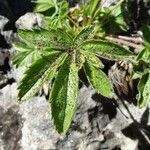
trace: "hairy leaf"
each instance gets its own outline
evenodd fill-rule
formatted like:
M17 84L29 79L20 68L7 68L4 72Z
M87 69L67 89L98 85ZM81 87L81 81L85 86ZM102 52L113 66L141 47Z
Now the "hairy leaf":
M72 29L70 25L68 20L66 19L62 19L57 16L53 16L55 17L44 17L43 22L43 28L50 30L48 29L52 30L50 29L63 29L64 30L65 28L65 31L70 31Z
M145 26L147 25L143 26L142 30L143 32L144 39L144 43L149 50L150 52L150 26Z
M148 100L146 99L145 98L143 94L145 87L145 86L147 83L149 76L148 72L147 74L144 74L138 84L138 92L139 90L138 99L138 103L140 107L144 106L146 101Z
M79 45L84 42L84 41L89 39L93 37L94 35L93 31L94 31L93 27L88 27L86 28L85 28L75 37L74 41L74 45Z
M127 23L127 19L126 19L129 12L128 11L127 7L125 3L122 3L121 5L116 8L116 9L112 11L112 15L115 16L115 21L117 25L118 23L118 27L122 29L123 31L127 31L128 27L129 28Z
M150 64L146 61L150 61L145 58L145 60L143 56L143 58L139 58L138 62L133 65L133 70L131 76L133 79L140 78L145 74L149 72Z
M87 17L91 16L94 17L96 13L95 11L97 7L98 9L100 5L100 0L90 0L89 4L86 6L85 5L85 10L84 14L85 12Z
M105 12L105 16L101 19L101 21L104 17L106 21L105 22L103 26L103 28L106 32L108 34L115 34L120 33L124 31L127 31L129 27L128 26L128 22L127 18L129 17L127 17L129 13L125 3L122 3L122 4L118 6L118 7L114 9L115 6L109 7L108 6L108 10L109 11Z
M60 3L60 7L59 11L60 9L59 14L59 18L62 19L66 18L68 13L69 13L69 8L68 4L66 0L65 0Z
M131 56L132 53L124 48L118 45L107 41L97 40L90 40L92 41L87 41L81 44L79 47L80 48L83 50L87 50L88 51L93 52L98 55L102 57L114 59L118 59L123 58L130 56Z
M54 120L54 123L58 132L61 133L65 134L67 131L69 127L73 117L76 105L77 96L78 90L78 71L77 67L74 62L70 64L70 61L68 61L64 63L60 69L56 78L54 82L54 84L52 88L50 100L51 100L51 104L52 116Z
M32 2L36 3L36 5L34 9L35 12L43 12L51 8L55 8L57 3L57 1L55 0L33 0Z
M57 70L57 69L61 64L63 60L66 56L66 53L61 54L61 55L58 53L54 53L47 56L45 56L38 60L34 63L31 66L25 73L26 74L24 78L21 81L21 83L19 87L17 88L19 89L18 100L21 101L26 100L31 97L35 95L47 79L52 80Z
M17 68L23 66L30 56L33 57L31 56L34 50L35 49L33 49L29 47L25 44L21 43L14 43L13 46L14 49L18 51L17 52L13 57L13 62L16 66Z
M141 60L145 62L150 63L150 51L146 48L144 48L139 54L137 57L137 61L140 61Z
M76 64L78 68L79 71L82 67L85 61L85 58L83 54L79 52L77 52L76 57Z
M59 30L55 30L53 29L49 30L49 31L44 29L40 29L40 30L35 29L33 30L19 30L19 35L22 39L24 41L29 45L33 47L35 47L39 49L42 49L47 47L50 48L54 48L58 49L56 48L64 49L70 46L71 46L72 42L72 40L70 36L66 33Z
M87 61L84 65L84 69L89 81L95 90L102 95L106 97L112 98L113 94L113 89L111 83L105 74L105 73L100 70L89 63Z
M150 100L150 74L148 74L148 78L144 87L142 97L143 95L143 98L140 102L140 106L142 107L147 105Z
M98 68L103 68L104 66L100 59L92 53L88 51L81 51L81 54L82 52L88 62L92 65Z

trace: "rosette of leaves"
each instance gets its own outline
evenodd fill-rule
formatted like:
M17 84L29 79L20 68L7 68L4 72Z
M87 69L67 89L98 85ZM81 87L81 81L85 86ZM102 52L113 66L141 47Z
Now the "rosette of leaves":
M17 65L23 61L27 57L32 57L32 51L39 53L39 50L42 55L34 61L26 71L25 71L23 79L20 81L18 97L18 101L23 101L28 99L36 94L44 83L48 81L51 82L50 100L52 116L54 124L58 133L65 134L70 126L76 108L78 93L78 80L79 82L78 71L83 67L88 80L93 88L99 93L104 96L111 98L113 97L113 90L112 86L105 73L101 70L104 66L99 57L102 57L110 59L119 59L127 57L131 55L129 51L118 45L107 41L93 39L93 27L87 27L80 32L75 38L73 38L65 32L62 32L62 30L53 30L55 29L47 30L43 29L37 30L19 30L19 35L22 40L28 47L23 44L22 47L23 51L30 52L25 54L20 51L16 55L14 59L17 60ZM16 61L13 62L16 63Z
M137 57L137 60L133 67L132 78L135 79L140 79L138 85L138 96L137 94L138 104L141 108L142 107L146 106L149 102L150 100L150 27L148 26L144 26L142 30L143 32L144 42L145 48L141 51Z

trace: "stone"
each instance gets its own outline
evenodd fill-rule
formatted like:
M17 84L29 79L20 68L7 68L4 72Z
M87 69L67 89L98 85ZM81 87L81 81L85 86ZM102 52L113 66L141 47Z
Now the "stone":
M5 26L8 22L9 20L5 17L0 15L0 31L4 31L3 30Z
M6 84L1 87L1 81L4 81L2 74L5 71L1 69L0 82L0 150L72 150L99 150L103 149L116 150L114 149L128 150L149 149L150 125L150 118L149 114L150 106L146 108L140 109L132 102L125 99L116 98L116 100L111 100L103 97L95 92L91 87L86 87L84 84L81 89L80 87L77 108L68 133L64 136L59 135L56 131L51 118L50 103L43 94L40 98L40 96L36 96L31 99L21 103L17 103L17 96L18 92L17 90L18 84L23 74L24 70L14 68L9 60L8 60L10 67L5 73L6 79L14 79L14 82L6 82ZM14 0L16 1L11 4L13 12L17 17L21 16L16 22L16 29L28 29L41 27L43 15L36 13L26 13L29 9L25 6L23 11L19 10L24 6L25 1ZM16 40L16 36L11 27L4 31L5 26L9 21L8 17L0 16L0 40L3 39L4 41L0 47L0 66L4 66L5 61L3 52L7 50L12 54L15 51L10 47L12 42ZM108 6L115 2L115 0L110 0L105 3L105 6ZM70 5L74 5L72 0ZM3 43L6 44L4 49ZM28 0L26 2L30 4ZM2 0L0 2L2 4Z
M55 149L55 143L57 142L57 138L59 137L54 128L51 122L50 111L49 107L50 108L48 100L47 102L44 97L36 97L31 100L29 100L20 104L20 113L21 113L23 118L25 119L22 130L22 137L21 142L20 142L23 149L23 150L27 150L32 149L30 150L45 149Z
M23 28L28 29L30 29L34 27L34 28L37 27L41 27L42 25L42 23L43 15L38 13L26 13L26 14L20 17L16 22L16 28L21 29L25 29Z

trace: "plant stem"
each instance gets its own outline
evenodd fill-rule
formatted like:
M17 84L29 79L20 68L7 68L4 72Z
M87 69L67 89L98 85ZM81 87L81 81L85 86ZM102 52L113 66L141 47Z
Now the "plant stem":
M93 10L91 13L91 15L89 19L88 18L88 23L86 24L91 25L95 16L95 12L96 13L98 8L100 5L101 0L97 0Z
M67 18L68 18L70 22L72 22L75 27L78 28L78 25L68 14Z

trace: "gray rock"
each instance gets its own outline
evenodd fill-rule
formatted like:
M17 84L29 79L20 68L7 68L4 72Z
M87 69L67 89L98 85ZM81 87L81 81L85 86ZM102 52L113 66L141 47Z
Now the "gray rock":
M103 8L104 7L108 7L113 4L117 3L119 0L102 0L101 4Z
M20 140L22 135L22 126L23 120L21 115L19 112L19 106L16 101L17 91L17 86L14 82L14 84L5 86L4 88L0 90L0 149L5 150L19 150L21 147L19 143Z
M95 91L88 87L83 86L79 91L79 95L78 100L77 109L69 131L66 136L60 136L55 130L51 118L49 101L46 100L44 96L42 97L37 96L32 99L19 104L16 102L18 93L17 88L19 80L22 78L23 70L11 68L11 72L7 73L8 78L14 78L16 82L12 84L8 83L4 88L0 89L0 149L5 150L66 150L100 150L106 149L110 150L113 149L132 150L136 150L141 149L145 146L149 147L149 139L150 135L149 131L150 127L149 108L140 109L131 103L125 102L126 108L119 100L117 100L119 108L116 107L112 101L104 98L99 95L95 96ZM35 27L41 27L43 15L35 13L26 13L25 15L20 17L16 22L16 27L19 29L25 28L29 29ZM14 40L15 36L12 31L13 30L3 31L3 30L8 21L8 19L2 16L0 19L0 30L6 41L10 43ZM3 64L5 59L0 52L0 64L4 65ZM105 6L111 5L116 0L109 0L111 1L106 1ZM13 51L12 49L9 51Z
M77 110L74 119L67 135L62 137L56 132L52 123L51 118L49 102L43 97L35 97L32 99L19 104L18 105L16 101L17 91L16 89L17 87L16 83L5 87L1 90L0 99L0 115L2 122L2 126L6 125L10 126L9 130L5 130L1 130L0 143L1 148L5 148L7 150L6 146L10 149L17 145L18 149L25 150L29 150L53 149L62 150L60 149L69 150L73 150L77 149L82 150L96 150L106 148L110 149L114 148L118 146L123 150L136 150L139 142L138 139L133 140L125 135L122 131L126 129L133 121L124 106L120 104L120 110L118 109L115 117L111 119L108 113L104 113L106 108L100 101L106 101L105 99L101 99L101 97L97 97L97 100L93 97L94 91L84 86L80 89L79 94ZM136 121L140 123L142 117L145 110L145 108L139 110L139 109L132 104L126 103L131 113ZM11 141L9 142L1 136L4 134L6 135L11 130L18 133L14 136L11 136ZM8 112L12 112L10 118L14 116L18 116L16 120L12 119L10 121L15 121L14 126L12 126L13 122L7 121L8 117L3 116L10 116ZM148 120L147 126L149 125L150 121ZM15 123L19 121L19 126ZM125 115L128 117L126 119Z
M17 150L21 149L21 147L19 143L19 139L20 141L22 134L22 130L21 132L23 120L21 116L18 112L19 112L19 106L17 105L15 105L11 107L7 110L4 110L4 108L0 106L0 149L3 150Z
M23 28L27 29L30 29L34 27L41 27L42 25L42 23L43 15L38 13L26 13L25 15L20 17L16 22L16 27L19 29L25 29Z
M16 99L17 95L17 92L18 94L17 89L17 84L15 83L11 84L13 85L8 85L1 89L0 92L1 93L0 96L0 106L7 110L8 108L14 106L12 105L17 105L17 100L16 102L17 97Z
M7 24L9 20L5 17L0 15L0 31L4 29L5 25Z
M44 97L36 97L31 100L25 102L21 104L20 105L20 113L21 113L23 118L25 119L22 130L22 137L21 142L20 142L23 149L24 150L32 150L51 149L55 149L55 144L57 141L58 135L54 129L51 122L50 111L49 107L50 108L48 100L47 102Z
M7 31L2 31L1 33L6 41L8 45L9 44L13 44L11 43L13 42L15 38L15 34L14 34L13 30L9 30Z

